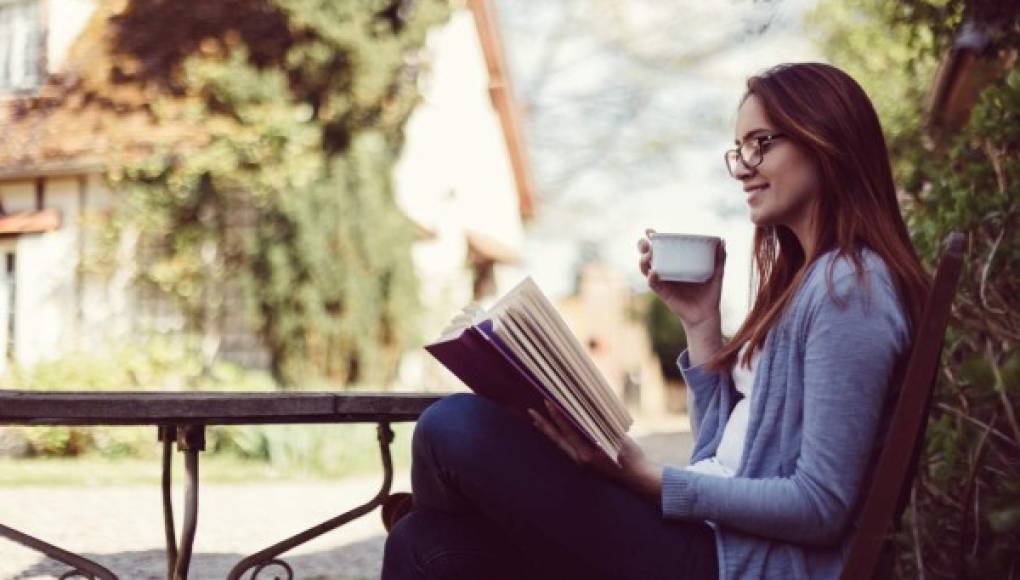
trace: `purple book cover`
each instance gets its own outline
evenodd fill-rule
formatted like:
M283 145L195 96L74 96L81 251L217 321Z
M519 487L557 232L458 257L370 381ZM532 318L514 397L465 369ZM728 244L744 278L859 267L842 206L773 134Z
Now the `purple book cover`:
M457 336L447 340L426 345L426 350L476 393L522 412L528 408L543 409L544 389L532 375L518 363L502 342L495 342L491 327L492 323L487 320L477 325L468 327ZM479 328L487 327L488 333Z
M601 448L588 433L561 404L548 394L548 390L519 360L506 344L495 334L492 320L485 320L478 324L468 327L457 336L447 340L426 345L426 350L476 393L522 412L530 407L545 415L544 400L550 400L574 426L576 430L592 442L597 448Z

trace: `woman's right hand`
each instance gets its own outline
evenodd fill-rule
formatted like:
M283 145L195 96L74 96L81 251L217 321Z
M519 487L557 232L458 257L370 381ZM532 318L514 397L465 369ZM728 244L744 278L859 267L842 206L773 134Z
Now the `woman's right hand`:
M716 252L715 270L709 280L703 283L670 282L661 280L651 268L652 249L648 237L655 232L651 229L646 229L646 236L639 241L638 248L640 253L639 268L647 280L649 286L678 318L688 330L702 326L706 323L718 325L720 318L720 306L722 282L726 258L725 241L717 245Z

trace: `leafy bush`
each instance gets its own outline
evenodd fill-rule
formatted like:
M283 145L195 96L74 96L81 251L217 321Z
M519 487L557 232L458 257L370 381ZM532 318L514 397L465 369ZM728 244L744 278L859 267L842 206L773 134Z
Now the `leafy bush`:
M216 363L206 370L197 342L182 338L155 336L137 343L114 345L101 351L75 353L59 359L40 363L29 368L15 367L5 376L0 378L0 388L55 391L66 390L108 391L113 390L216 390L271 391L277 387L266 373L250 371L229 363ZM34 426L5 428L5 437L25 443L20 445L8 445L23 454L46 456L75 456L89 452L112 457L123 456L149 456L157 453L155 429L151 427L87 427ZM209 449L230 445L219 440L230 436L231 431L216 427L208 431Z
M279 388L266 373L247 370L232 364L218 363L204 370L198 341L159 336L134 344L113 346L103 352L74 354L59 360L41 363L31 368L14 368L6 377L0 377L0 387L31 390L142 390L272 391ZM349 425L236 425L212 426L206 429L206 455L214 454L268 464L281 471L331 477L378 470L380 463L375 424ZM155 461L161 452L154 427L119 426L79 427L50 426L0 427L0 455L51 457L147 458ZM394 424L397 437L391 446L394 462L399 466L408 459L411 424Z
M981 0L855 0L848 2L823 1L812 17L831 61L852 73L876 101L890 147L913 241L924 261L933 268L944 236L953 229L967 235L966 261L944 346L943 363L917 479L898 539L897 577L907 578L1015 578L1020 566L1020 351L1020 127L1020 72L1016 60L1020 47L1020 20L1016 3ZM990 32L990 46L979 58L988 79L965 125L932 132L925 107L937 64L952 45L966 18Z

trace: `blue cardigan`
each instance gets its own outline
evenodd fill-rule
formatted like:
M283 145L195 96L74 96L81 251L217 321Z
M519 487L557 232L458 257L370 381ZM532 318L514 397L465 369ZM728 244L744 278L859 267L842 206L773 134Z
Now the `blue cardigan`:
M755 378L743 456L735 477L726 478L669 467L663 468L662 509L665 518L707 520L716 530L720 579L735 580L754 578L829 580L838 578L843 567L865 479L890 413L895 377L900 376L910 339L906 314L902 310L889 271L878 254L864 250L864 272L859 278L850 259L828 252L812 264L790 307L767 336ZM728 372L718 373L690 364L686 350L677 361L689 388L689 411L696 440L691 462L713 456L737 397Z

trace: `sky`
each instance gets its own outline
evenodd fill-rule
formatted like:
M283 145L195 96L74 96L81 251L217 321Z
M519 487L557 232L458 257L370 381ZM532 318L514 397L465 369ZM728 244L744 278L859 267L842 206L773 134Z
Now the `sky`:
M525 132L538 190L538 211L526 237L523 267L551 296L564 296L572 291L576 267L582 255L596 255L624 273L636 292L648 289L637 268L637 243L645 229L721 236L726 240L728 253L722 299L723 331L734 332L747 313L749 300L752 227L740 182L730 178L723 163L723 152L732 146L737 107L747 77L781 62L823 60L802 24L802 14L814 6L814 0L700 2L696 0L497 0L500 26L514 90L525 111Z

